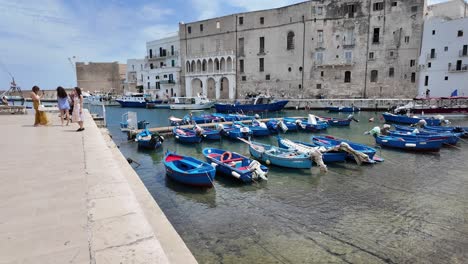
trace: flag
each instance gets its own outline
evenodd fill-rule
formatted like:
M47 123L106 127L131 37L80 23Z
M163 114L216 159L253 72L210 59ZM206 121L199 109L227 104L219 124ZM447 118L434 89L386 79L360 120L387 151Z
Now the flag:
M451 94L452 97L457 96L458 96L458 91L456 88Z

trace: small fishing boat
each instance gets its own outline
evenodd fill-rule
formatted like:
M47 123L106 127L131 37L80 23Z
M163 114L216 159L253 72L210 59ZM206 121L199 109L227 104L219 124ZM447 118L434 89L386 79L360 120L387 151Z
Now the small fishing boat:
M117 102L123 107L124 107L145 108L147 103L151 103L158 104L162 103L162 100L153 100L151 96L152 95L140 93L130 93L128 94L123 96L115 100Z
M160 136L161 135L155 133L151 133L146 127L144 130L136 135L135 140L138 143L138 147L144 149L155 149L159 148L162 144L164 140L164 137Z
M333 151L334 152L327 152L323 153L323 162L327 163L336 162L340 162L345 160L347 156L347 153L341 151L337 152ZM322 146L318 146L312 143L308 143L299 141L290 141L292 142L296 145L300 147L318 149L322 148L320 147ZM280 137L277 137L278 145L280 148L295 149L296 146L290 145L287 141ZM324 149L326 148L321 147Z
M431 152L438 152L442 146L443 140L419 140L403 139L402 137L386 136L376 136L375 138L376 144L386 147L395 148L412 151Z
M293 118L285 117L283 120L287 122L295 122L299 130L304 130L314 132L326 130L328 127L328 122L324 121L317 120L314 115L309 115L309 118Z
M289 100L283 100L277 101L270 97L261 95L254 98L249 102L245 104L241 104L237 102L233 104L223 103L217 103L213 106L215 106L216 112L223 113L231 113L242 112L246 113L251 112L264 112L269 111L267 112L281 111L285 107Z
M187 156L183 156L172 153L168 151L165 156L164 160L164 164L166 171L167 176L179 182L184 184L196 186L209 187L213 186L213 182L215 178L216 170L211 164L201 161L192 157Z
M320 117L320 119L327 122L329 126L350 126L352 119L342 119L330 117Z
M422 134L406 131L389 131L389 136L400 137L405 139L416 140L442 140L444 145L445 144L456 145L460 139L453 133L448 132L446 133Z
M297 131L298 129L297 124L294 122L282 120L272 119L271 119L266 123L268 130L269 128L270 132L276 134L280 132L280 131L285 132L290 130L293 131Z
M264 162L268 165L272 164L273 165L281 167L304 169L312 168L312 160L310 156L304 153L301 153L294 150L284 148L280 148L269 145L256 142L249 142L249 149L250 153L255 159L260 160Z
M255 118L255 116L251 116L242 114L234 114L216 113L212 113L213 116L218 117L223 121L231 121L229 122L236 121L251 120Z
M427 125L436 126L440 126L441 122L441 120L433 117L425 117L423 116L419 117L415 116L411 117L404 115L397 115L389 113L383 113L382 115L384 118L386 122L394 123L411 124L415 124L419 122L421 120L425 120L427 123Z
M330 112L359 112L360 110L360 108L353 106L346 107L340 106L330 106L325 108Z
M232 125L228 125L218 124L217 126L217 130L219 130L221 135L229 138L230 139L237 140L237 138L244 138L246 139L252 136L252 131L247 127L236 124Z
M205 140L220 140L221 136L219 131L215 129L203 128L202 133L203 135Z
M209 163L210 161L212 165L216 167L216 171L225 175L231 176L242 181L243 182L248 183L262 179L267 180L268 167L262 165L257 161L250 159L249 158L237 153L214 148L205 148L202 152Z
M187 129L178 127L174 127L172 131L176 140L182 143L199 143L202 141L203 135L200 133L198 133L192 129Z
M253 136L255 137L264 136L269 136L270 134L270 132L265 123L257 121L258 120L253 120L251 125L247 125L243 123L239 122L234 122L234 125L238 125L242 127L240 128L247 128L251 131Z
M427 125L425 128L418 128L409 126L395 125L394 126L397 131L399 131L410 132L415 134L422 135L428 135L447 136L454 136L458 138L467 136L466 132L454 132L439 130L433 130L427 129Z
M468 127L453 127L435 126L424 126L424 129L428 131L441 132L447 132L456 133L460 133L460 136L464 137L468 137Z
M196 97L172 97L173 101L170 105L170 109L173 110L193 110L208 109L212 107L213 107L214 103L207 98L205 97L198 96Z
M373 159L376 152L377 151L373 148L363 144L358 143L344 139L337 138L329 135L325 136L312 136L311 139L312 142L317 145L327 147L327 148L339 145L343 142L348 144L351 148L355 150L365 154L371 159ZM354 159L354 157L350 154L348 154L347 158Z

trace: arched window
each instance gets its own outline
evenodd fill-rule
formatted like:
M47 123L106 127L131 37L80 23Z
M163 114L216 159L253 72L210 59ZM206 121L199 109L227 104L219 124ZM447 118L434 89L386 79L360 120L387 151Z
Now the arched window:
M289 33L288 31L287 38L287 50L293 50L294 48L294 39L295 35L294 32L290 31Z
M345 71L345 75L344 80L345 83L350 83L351 81L351 72L349 71Z
M371 74L370 82L377 82L378 78L378 72L377 70L373 70L372 69Z

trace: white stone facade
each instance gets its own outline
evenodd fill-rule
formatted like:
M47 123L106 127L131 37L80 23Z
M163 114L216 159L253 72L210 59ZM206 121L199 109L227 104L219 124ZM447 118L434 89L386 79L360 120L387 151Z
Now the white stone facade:
M429 96L450 96L454 90L458 90L458 96L464 95L468 97L468 17L451 20L447 20L439 17L431 17L425 22L421 55L419 59L420 76L419 81L419 95L425 95L428 88L430 92Z
M145 71L146 71L145 67L146 61L143 59L128 59L127 62L126 74L126 78L127 88L125 92L138 92L137 90L137 86L143 86L144 76Z

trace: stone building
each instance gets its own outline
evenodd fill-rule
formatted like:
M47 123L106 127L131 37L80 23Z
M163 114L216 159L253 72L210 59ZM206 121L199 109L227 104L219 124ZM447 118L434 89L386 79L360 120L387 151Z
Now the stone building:
M118 62L104 63L99 63L91 62L87 63L81 62L77 62L76 67L77 85L84 91L88 91L92 93L99 92L103 93L107 93L122 94L124 90L124 81L122 80L125 76L126 67L120 66Z
M426 9L425 0L409 0L405 1L389 0L315 0L275 9L242 13L179 25L181 56L183 63L181 80L185 81L186 95L206 94L209 98L226 99L242 98L248 93L261 92L279 97L300 98L326 97L331 98L377 97L411 97L417 95L417 63L422 35L423 19Z
M144 78L143 73L146 71L145 66L146 62L145 59L128 59L127 62L127 66L126 71L127 69L126 78L126 86L125 92L129 92L133 93L136 92L140 92L140 88L142 89L144 85Z

